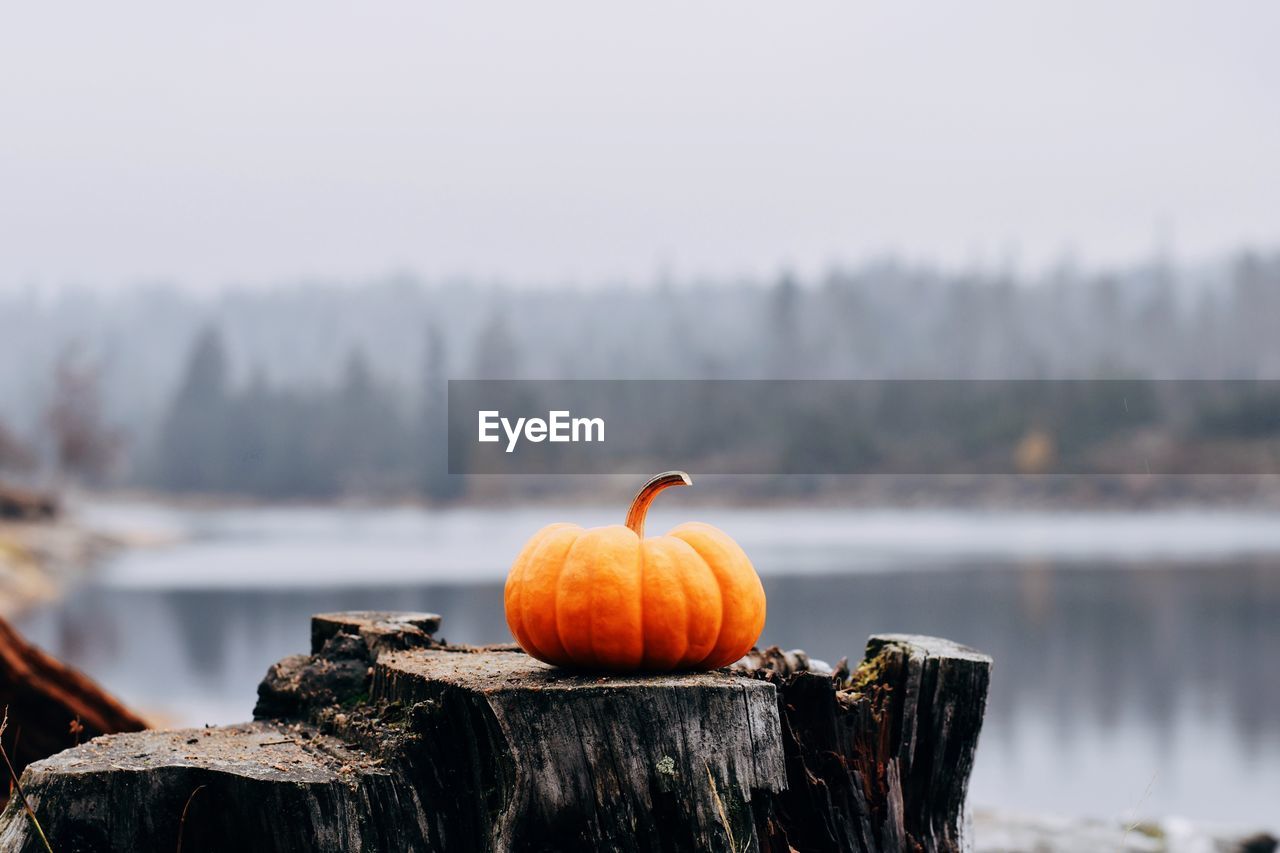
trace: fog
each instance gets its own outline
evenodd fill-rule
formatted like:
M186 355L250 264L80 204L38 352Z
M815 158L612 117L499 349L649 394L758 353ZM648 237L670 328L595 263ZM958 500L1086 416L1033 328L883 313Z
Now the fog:
M1280 749L1275 650L1280 633L1280 390L1209 389L1207 412L1193 412L1165 379L1280 380L1280 51L1280 5L1233 0L805 4L516 2L342 4L324 0L184 5L124 0L73 9L42 3L8 11L0 28L0 496L20 518L0 529L0 610L34 641L140 711L189 725L247 718L266 666L306 648L308 616L329 610L415 608L440 612L454 642L508 641L499 583L528 535L549 521L618 522L642 478L620 468L592 478L530 463L531 477L496 477L447 457L449 379L899 380L922 379L1134 380L1160 389L1103 409L1105 395L1069 397L1042 422L1033 405L998 406L962 387L958 409L917 408L901 388L845 421L835 393L791 410L763 392L742 407L696 383L698 424L753 420L765 439L738 457L708 427L682 443L654 395L630 382L653 472L681 466L699 485L662 499L649 526L705 517L742 543L766 583L770 617L761 641L854 660L871 631L935 633L993 654L996 664L971 796L976 805L1125 821L1169 815L1274 828ZM970 466L954 477L899 464L932 460L935 433ZM1212 449L1234 460L1219 476L1162 476L1159 453L1192 474ZM1054 460L1121 460L1120 476L1060 476ZM83 560L43 544L52 533L84 548ZM743 474L710 463L761 462Z
M1070 252L1084 264L1129 264L1160 247L1197 260L1244 244L1273 244L1280 212L1280 113L1274 109L1280 62L1272 43L1280 8L1258 3L1025 3L992 0L960 6L818 3L784 10L764 5L652 3L629 9L588 3L381 4L375 9L328 3L220 4L215 12L133 2L75 9L31 5L7 16L0 42L0 290L82 285L119 289L159 280L206 290L234 283L257 287L318 276L351 280L405 270L432 280L454 277L543 285L772 276L785 266L804 276L887 252L946 265L1009 264L1038 269Z
M953 274L892 261L835 269L818 278L781 277L755 282L686 282L658 288L526 289L433 284L407 276L365 280L359 286L321 285L236 290L205 298L169 286L102 294L0 295L0 336L22 357L0 361L0 420L14 449L0 455L0 469L22 469L22 458L44 460L43 470L102 484L281 497L332 497L346 494L458 496L443 474L445 379L1280 379L1280 342L1272 328L1280 309L1280 254L1240 252L1222 264L1195 267L1158 258L1139 266L1089 274L1066 266L1039 278L995 270ZM994 434L981 408L950 431L997 441L1001 460L1028 427L1020 422ZM1248 439L1271 440L1277 428L1270 403L1230 429L1218 437L1233 446ZM777 435L769 447L828 446L829 434ZM843 432L839 444L858 458L857 443ZM830 447L823 464L844 471ZM674 436L665 436L667 453L682 452ZM898 432L881 423L874 431L887 437ZM1119 444L1113 451L1132 456L1137 448Z

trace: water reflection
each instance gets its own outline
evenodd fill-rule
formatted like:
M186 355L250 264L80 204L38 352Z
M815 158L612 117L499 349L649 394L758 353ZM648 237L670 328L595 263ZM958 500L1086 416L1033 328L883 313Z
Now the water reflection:
M765 639L831 659L858 655L869 632L936 633L991 653L996 661L989 714L974 781L974 800L1010 808L1114 816L1134 811L1256 823L1272 821L1280 788L1280 562L1273 557L1211 564L1000 563L912 565L890 572L765 577L770 609ZM88 671L133 704L181 723L227 722L249 716L257 681L271 661L307 648L309 614L330 610L377 608L433 610L442 614L447 638L468 643L507 641L499 583L300 589L167 589L83 587L57 607L29 615L20 626L37 642Z

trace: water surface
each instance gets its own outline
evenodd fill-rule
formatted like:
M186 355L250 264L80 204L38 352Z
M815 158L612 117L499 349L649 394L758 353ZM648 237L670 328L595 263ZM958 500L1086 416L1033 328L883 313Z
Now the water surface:
M770 605L764 642L802 648L825 660L859 656L868 633L911 632L945 636L989 653L996 659L990 703L972 786L973 802L1019 810L1115 817L1168 815L1275 826L1280 798L1280 524L1264 513L1081 514L699 510L690 514L723 526L751 553L764 579ZM93 507L88 516L105 527L164 529L185 538L169 546L123 552L60 603L26 615L20 625L37 643L82 668L130 703L176 724L225 723L249 717L257 683L270 662L307 648L310 613L351 609L419 609L442 613L446 638L467 643L508 642L501 601L501 578L523 539L549 517L610 524L607 514L590 510L463 510L434 514L416 510L281 509L178 511L142 506ZM654 532L680 520L658 510L649 523Z

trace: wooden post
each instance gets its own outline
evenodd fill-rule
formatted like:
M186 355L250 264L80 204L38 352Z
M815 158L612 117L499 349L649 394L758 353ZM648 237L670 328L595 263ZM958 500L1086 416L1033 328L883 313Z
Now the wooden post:
M651 676L574 673L546 666L511 647L467 648L443 646L432 639L440 620L430 614L357 613L315 617L312 652L274 664L260 688L256 723L213 729L108 736L30 766L23 784L56 850L173 850L181 836L183 851L246 849L275 851L472 850L950 851L963 849L964 795L985 701L989 658L945 641L903 636L873 637L861 667L824 673L801 653L760 652L728 671ZM11 805L0 818L0 850L37 850L26 817Z

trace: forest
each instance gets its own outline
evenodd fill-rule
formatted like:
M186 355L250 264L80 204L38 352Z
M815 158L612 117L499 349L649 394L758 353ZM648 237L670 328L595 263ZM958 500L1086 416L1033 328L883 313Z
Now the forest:
M447 474L444 452L447 379L1280 379L1280 253L1242 252L1218 263L1193 265L1158 258L1130 269L1086 272L1066 263L1034 277L1009 270L947 271L886 259L807 280L784 272L771 281L660 281L650 285L510 287L476 282L423 282L404 274L363 282L310 282L200 296L158 283L104 293L68 290L0 295L0 335L21 357L0 362L0 477L39 484L77 482L99 487L281 499L364 496L450 500L467 493L465 478ZM1227 440L1280 432L1272 402L1263 398L1224 409L1202 427ZM803 435L784 452L805 452Z

